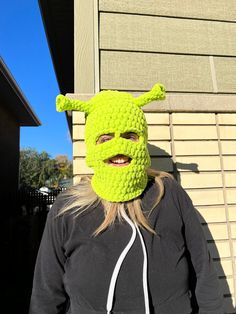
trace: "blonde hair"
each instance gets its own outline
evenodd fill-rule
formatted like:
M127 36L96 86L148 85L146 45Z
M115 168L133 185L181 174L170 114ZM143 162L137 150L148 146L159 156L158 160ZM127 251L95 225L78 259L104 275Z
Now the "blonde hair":
M144 228L150 232L155 234L155 231L149 226L148 218L152 211L155 206L159 203L163 196L164 192L164 185L162 179L165 177L174 178L168 173L159 171L149 168L147 171L148 176L155 179L155 182L158 187L159 192L156 200L152 208L148 213L147 218L144 214L142 209L141 198L139 197L129 201L123 202L110 202L100 198L93 190L91 184L91 176L83 176L78 184L74 186L69 189L64 193L64 197L66 201L64 207L59 210L58 217L70 211L70 214L74 214L76 217L83 213L88 209L96 208L100 203L103 205L105 218L101 225L95 230L94 235L96 236L100 233L107 229L109 226L113 225L117 217L121 222L123 209L126 208L128 214L132 221L136 223L140 227Z

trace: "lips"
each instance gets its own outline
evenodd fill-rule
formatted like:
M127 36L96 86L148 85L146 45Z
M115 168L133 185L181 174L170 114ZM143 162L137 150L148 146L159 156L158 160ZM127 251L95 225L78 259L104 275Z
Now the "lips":
M107 161L108 164L114 166L120 167L129 165L131 161L131 158L127 157L129 156L121 155L117 155L108 160Z

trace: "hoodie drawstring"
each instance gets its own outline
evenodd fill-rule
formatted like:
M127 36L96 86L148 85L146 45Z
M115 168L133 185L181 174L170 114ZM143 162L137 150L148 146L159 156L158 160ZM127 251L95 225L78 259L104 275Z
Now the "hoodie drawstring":
M132 246L136 238L137 233L137 231L139 236L143 252L143 277L142 275L143 281L144 302L145 304L145 314L150 314L149 305L148 289L147 282L147 254L143 238L141 233L136 223L134 223L128 218L127 214L123 210L122 215L122 216L132 228L132 234L130 239L128 243L120 255L114 268L110 282L108 294L107 299L107 304L106 306L107 314L110 314L112 309L114 296L115 287L118 275L123 262L125 258Z
M143 258L143 290L144 294L145 310L145 314L149 314L150 313L149 302L148 290L147 277L147 254L145 245L142 234L141 233L137 225L135 223L135 226L138 232L140 239L140 240L142 247L144 260Z

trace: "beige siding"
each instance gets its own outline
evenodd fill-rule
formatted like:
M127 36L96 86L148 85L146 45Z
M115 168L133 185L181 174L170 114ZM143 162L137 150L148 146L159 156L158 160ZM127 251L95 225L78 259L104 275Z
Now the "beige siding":
M236 150L236 142L235 140L229 141L223 141L222 139L221 143L222 151L223 155L230 155L235 154Z
M101 63L101 89L138 90L149 90L151 86L157 82L162 82L166 87L168 91L208 92L213 92L213 88L209 58L206 56L170 55L166 54L144 53L135 53L108 51L101 51L100 59Z
M181 185L186 188L211 188L222 187L223 185L221 172L209 172L195 173L189 172L191 173L182 173L181 176Z
M158 15L178 17L194 18L230 21L236 21L236 4L234 0L226 0L222 1L218 0L192 0L191 2L188 0L139 0L135 1L131 0L99 0L99 9L102 11L119 12Z
M215 57L214 60L216 75L217 84L219 92L234 93L236 92L236 58L231 58ZM232 39L233 41L233 36Z
M167 113L157 113L154 115L151 113L147 113L149 112L145 113L146 120L149 125L158 124L165 125L169 125L169 114Z
M85 0L74 1L74 12L75 16L74 21L74 65L75 69L74 82L74 86L75 92L92 93L96 92L96 71L97 63L95 62L96 46L95 42L96 34L94 31L94 2Z
M236 206L229 206L228 210L229 212L229 220L232 221L236 221Z
M234 113L230 113L232 114L219 114L218 116L218 120L220 125L224 124L229 125L236 125L236 114Z
M189 140L199 139L206 140L216 140L217 138L217 131L215 126L193 126L195 125L187 126L179 126L179 125L173 127L174 137L174 139L179 140L184 140L182 139Z
M203 21L188 19L184 19L148 16L123 14L118 14L100 13L100 48L106 50L121 50L159 52L212 55L236 55L236 41L230 39L236 37L236 23L228 23L208 21Z
M226 216L225 207L223 206L200 206L202 207L197 207L199 218L202 223L206 222L207 221L208 223L219 222L226 222Z
M192 171L196 172L201 171L220 171L221 167L220 160L218 156L189 156L187 157L183 156L177 156L176 159L178 171Z
M216 121L215 120L215 114L211 113L197 113L199 114L193 113L173 113L172 116L172 123L176 125L182 124L183 125L215 125Z
M205 140L199 141L200 140L194 141L183 141L179 140L175 142L175 152L176 156L180 156L183 155L187 156L196 155L207 155L205 156L213 155L217 155L219 154L219 150L218 143L215 139L215 141L209 141Z

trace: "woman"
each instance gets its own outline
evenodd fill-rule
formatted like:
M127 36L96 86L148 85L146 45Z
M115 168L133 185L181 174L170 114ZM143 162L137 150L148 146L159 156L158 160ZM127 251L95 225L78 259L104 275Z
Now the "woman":
M59 196L48 216L36 263L30 310L31 314L52 314L56 313L87 314L123 313L128 314L189 314L193 311L190 298L190 279L194 272L196 279L194 291L200 314L222 314L222 299L219 293L217 277L207 249L207 245L202 230L191 201L183 189L170 175L150 169L150 159L147 148L147 124L141 107L154 100L164 99L165 95L164 87L157 83L151 91L136 98L127 93L115 91L104 91L97 94L88 102L68 99L61 95L57 97L57 111L78 110L86 113L85 137L87 166L94 168L94 176L82 178L79 184Z

